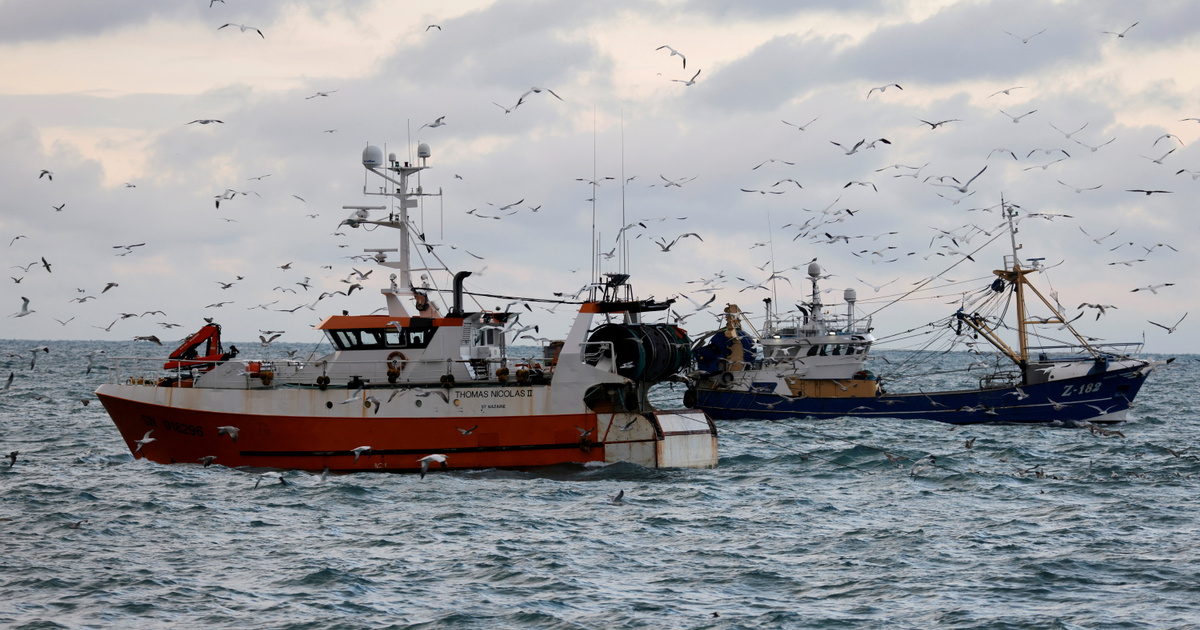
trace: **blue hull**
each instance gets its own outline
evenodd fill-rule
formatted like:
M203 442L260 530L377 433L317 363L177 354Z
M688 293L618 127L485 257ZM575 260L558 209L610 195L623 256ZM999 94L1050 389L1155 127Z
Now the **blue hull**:
M1146 370L1140 366L1037 384L1011 387L943 392L884 394L873 398L829 398L784 396L772 393L759 393L708 388L694 390L695 408L702 409L714 420L766 420L792 418L876 417L931 420L953 424L980 424L991 423L1072 425L1087 422L1120 422L1146 379Z

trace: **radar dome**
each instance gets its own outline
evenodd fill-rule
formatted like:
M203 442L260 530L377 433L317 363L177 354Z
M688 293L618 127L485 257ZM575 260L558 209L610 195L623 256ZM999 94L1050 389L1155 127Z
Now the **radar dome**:
M368 145L364 150L362 154L362 163L364 167L371 168L379 167L384 165L384 158L382 150L378 147L373 145Z
M427 158L431 157L431 151L429 145L425 143L420 143L417 148L417 158Z
M808 267L808 275L813 278L816 278L822 275L822 269L820 265L816 262L812 262Z
M856 290L852 288L848 288L844 290L844 301L848 303L852 304L856 301L857 297Z

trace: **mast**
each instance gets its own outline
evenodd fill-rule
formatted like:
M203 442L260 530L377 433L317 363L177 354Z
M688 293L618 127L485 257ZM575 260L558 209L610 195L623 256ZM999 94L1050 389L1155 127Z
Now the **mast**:
M417 146L417 156L421 163L417 166L398 160L393 152L384 163L382 149L369 144L362 153L362 164L368 171L378 175L395 186L390 192L386 186L377 191L370 191L365 183L363 194L395 197L400 201L398 211L389 213L385 219L370 219L371 210L387 210L386 206L370 206L348 205L342 208L356 211L341 223L355 229L365 224L392 228L400 231L399 261L387 261L387 253L397 249L369 249L365 251L374 252L374 260L382 266L394 269L399 273L393 274L391 287L382 291L387 297L390 316L405 317L410 316L399 298L407 296L417 298L418 292L412 282L411 272L432 270L427 268L413 269L411 265L411 237L408 210L418 206L418 198L425 195L419 186L413 192L409 192L409 178L427 168L426 160L432 155L428 144L422 143ZM418 299L418 303L426 303L426 308L417 307L422 312L431 307L426 300Z

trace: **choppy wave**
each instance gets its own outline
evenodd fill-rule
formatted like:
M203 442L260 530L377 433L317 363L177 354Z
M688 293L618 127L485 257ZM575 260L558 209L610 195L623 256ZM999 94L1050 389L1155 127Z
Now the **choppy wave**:
M0 463L0 627L454 628L759 628L804 627L980 628L1187 627L1200 618L1199 510L1195 498L1200 472L1200 429L1194 403L1200 363L1188 356L1151 376L1119 438L1053 427L947 427L936 423L859 420L721 423L721 464L716 470L647 470L634 465L562 466L531 471L435 471L428 476L375 474L317 476L296 472L158 465L132 458L100 405L81 403L107 375L102 369L85 376L83 353L98 349L122 355L162 353L157 347L99 342L0 341L0 379L14 372L13 388L0 394L0 455L20 450L16 464ZM665 404L677 403L682 390L665 388L655 394ZM30 371L28 348L50 346ZM608 500L624 489L622 503Z

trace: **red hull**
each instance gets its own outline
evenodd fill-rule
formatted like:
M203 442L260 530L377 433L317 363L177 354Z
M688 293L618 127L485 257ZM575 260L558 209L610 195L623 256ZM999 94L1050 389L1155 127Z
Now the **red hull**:
M316 471L420 471L418 459L433 453L445 454L449 468L521 468L605 460L604 445L596 441L597 416L593 413L539 416L500 416L468 419L427 417L415 418L374 417L364 418L292 417L209 412L163 406L97 394L134 455L159 463L194 463L205 456L216 456L213 463L231 467L247 466ZM220 426L238 427L238 440L217 433ZM366 445L372 449L356 459L352 449ZM137 443L149 430L154 440L139 448ZM579 427L592 432L581 440ZM466 435L460 430L478 426Z

